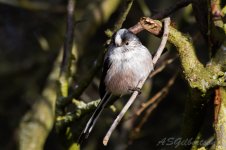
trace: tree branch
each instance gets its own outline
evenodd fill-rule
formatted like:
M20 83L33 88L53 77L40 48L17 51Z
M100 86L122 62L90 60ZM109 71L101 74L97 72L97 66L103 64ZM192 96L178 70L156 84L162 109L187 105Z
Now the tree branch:
M225 59L219 59L218 63L213 63L214 61L205 67L202 63L200 63L196 55L194 47L192 43L187 36L184 35L172 27L170 27L169 38L169 42L173 44L177 49L185 77L188 82L191 91L190 98L187 102L184 121L184 125L182 129L182 136L184 139L191 138L195 138L198 132L200 127L203 120L203 116L205 112L205 106L209 98L209 92L206 92L214 87L219 86L225 86L225 74L223 74L222 69L225 65ZM152 19L143 17L140 21L141 22L130 28L137 33L145 29L156 36L160 36L162 32L161 29L162 27L161 22L153 20ZM224 46L222 45L220 53L223 52ZM180 148L188 148L188 146L180 146ZM217 54L216 56L225 56L221 53L220 55Z
M71 102L75 105L72 106L76 106L72 109L76 110L74 112L70 112L63 116L60 116L56 118L56 126L58 127L57 130L63 129L64 128L75 120L80 118L86 114L94 110L97 106L100 101L101 100L98 100L92 101L88 103L84 103L83 101L74 100Z
M159 47L154 57L153 58L153 64L155 65L159 59L166 45L168 37L169 31L170 22L170 18L167 18L163 20L164 22L164 33L163 33L161 42Z
M152 18L158 20L160 20L168 16L172 13L177 11L179 9L184 7L188 5L193 1L191 0L181 0L179 1L175 4L174 4L170 7L169 8L164 10L157 14L151 17ZM146 28L142 27L141 22L138 22L137 24L130 28L131 31L136 34L140 32Z
M107 145L107 144L112 133L118 124L121 120L124 115L135 100L138 94L139 94L138 91L135 91L130 98L120 113L114 121L112 125L106 135L103 140L103 144L106 145ZM158 49L157 53L153 59L153 60L154 61L149 63L153 63L155 64L160 57L161 54L165 46L167 39L169 30L168 29L170 22L170 18L166 18L165 20L164 18L164 31L162 41ZM141 89L143 85L148 77L145 77L147 78L143 80L143 81L139 83L137 87Z
M181 63L181 64L183 68L185 77L189 83L190 87L198 89L204 93L209 89L218 85L225 85L225 75L223 75L221 71L214 69L215 65L209 65L209 67L205 68L201 62L198 59L196 55L194 47L192 43L187 36L184 35L180 32L171 26L170 25L169 37L168 41L174 45L177 49ZM161 35L162 31L162 26L161 22L144 17L140 20L139 24L145 29L154 35L159 36ZM137 31L137 25L134 26L130 28L133 29L131 30ZM139 26L138 29L140 28Z
M72 50L74 39L74 29L75 15L74 17L75 0L68 0L67 12L67 26L63 51L63 57L61 65L60 73L58 83L59 81L58 89L59 87L59 93L56 102L56 116L64 114L63 113L63 109L60 104L60 99L61 101L62 97L67 97L68 95L69 82L70 74L70 70L72 58L71 59L72 54Z
M70 95L61 99L60 98L59 105L60 107L64 107L71 102L72 102L76 101L72 99L75 97L78 98L90 83L96 74L101 68L105 52L101 52L99 56L90 72L88 73L87 74L87 75L82 81L78 83L78 88L74 89L72 93L68 94ZM90 102L92 103L85 104L81 102L82 103L73 103L74 106L78 108L79 108L76 112L69 114L64 115L66 116L59 116L56 123L59 128L59 129L66 126L69 123L73 121L79 117L81 117L81 115L78 115L78 112L84 114L88 112L85 108L87 108L89 105L90 107L89 108L94 107L96 106L95 103ZM107 31L112 33L120 29L123 23L127 16L133 2L133 0L125 0L125 5L121 11L121 15L120 16L117 20L112 30L111 31L109 30ZM86 105L88 106L83 106ZM94 106L90 106L91 105L92 105Z
M136 133L138 133L144 124L145 123L152 112L164 98L168 93L170 89L174 83L177 77L178 73L174 74L173 76L168 82L165 87L164 87L150 99L145 103L141 105L143 106L136 112L136 117L135 119L139 116L148 108L148 110L146 111L144 116L139 124L135 127L133 132Z
M159 19L158 20L166 17L182 8L187 6L192 3L192 0L180 0L178 1L170 7L164 10L157 14L152 16L151 18L155 19Z
M158 74L159 73L164 69L167 67L165 66L167 66L175 61L178 57L179 56L175 56L175 57L169 59L165 61L159 66L157 67L159 68L155 68L155 70L151 73L149 77L151 78Z

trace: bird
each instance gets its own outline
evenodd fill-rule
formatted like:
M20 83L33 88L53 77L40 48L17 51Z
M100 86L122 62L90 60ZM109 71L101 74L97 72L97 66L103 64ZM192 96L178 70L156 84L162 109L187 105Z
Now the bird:
M99 88L99 92L101 100L98 105L94 112L87 123L84 129L79 137L78 142L80 144L86 139L87 139L89 135L97 121L100 115L106 107L111 105L118 99L122 96L127 94L131 94L132 92L137 91L140 93L141 89L137 87L139 83L143 80L145 80L152 70L154 69L152 60L152 56L148 49L142 44L137 36L127 29L123 28L118 30L112 37L111 42L108 47L108 49L105 55L104 60L101 78Z

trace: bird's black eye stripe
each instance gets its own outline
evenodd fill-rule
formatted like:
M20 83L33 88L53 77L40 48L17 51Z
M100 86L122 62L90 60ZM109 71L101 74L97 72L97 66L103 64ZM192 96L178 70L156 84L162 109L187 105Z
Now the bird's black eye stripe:
M127 40L129 40L129 36L128 35L124 35L123 37L122 35L122 43L126 45L129 45L129 41Z

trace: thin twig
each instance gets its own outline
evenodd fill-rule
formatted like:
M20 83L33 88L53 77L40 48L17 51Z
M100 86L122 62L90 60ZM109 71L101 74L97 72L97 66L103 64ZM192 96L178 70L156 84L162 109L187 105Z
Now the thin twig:
M126 113L128 109L132 104L135 100L139 93L137 92L139 91L134 91L132 95L126 104L123 108L119 115L117 117L114 121L107 133L103 140L103 144L106 146L112 133L116 127L123 117L125 113ZM144 80L143 81L139 83L137 87L140 88L142 87L146 79Z
M59 83L59 90L60 92L58 98L57 96L57 101L56 106L57 106L56 110L57 114L61 114L62 112L60 104L59 106L61 98L63 97L67 97L68 95L68 89L70 72L71 60L72 50L74 38L74 26L75 18L74 16L75 0L68 0L67 11L67 27L65 39L63 51L63 57L60 70Z
M166 17L182 8L187 6L188 5L193 1L191 0L182 0L178 1L174 4L168 8L155 15L154 14L151 18L155 19L159 19L158 20Z
M67 12L68 10L67 19L67 29L65 39L64 45L63 58L61 66L61 74L65 73L68 74L70 65L71 51L72 51L74 35L74 14L75 0L70 0L68 1Z
M141 107L136 113L137 116L140 116L144 110L148 108L151 104L155 103L157 99L158 100L160 98L165 97L168 93L170 88L173 84L176 78L178 73L176 73L168 82L166 86L157 93L150 99L145 103L142 104Z
M165 18L164 21L164 31L160 45L153 59L153 64L155 65L160 57L166 45L168 37L169 32L169 28L168 28L170 24L170 18Z
M142 114L144 110L148 108L151 104L151 107L146 111L144 116L139 124L135 127L133 132L136 133L138 133L151 114L153 111L158 105L165 97L169 92L170 89L174 83L177 77L178 73L179 72L175 73L171 79L170 79L165 87L151 98L148 102L144 103L140 109L138 110L136 114L137 114L136 118Z
M162 63L161 66L160 66L152 72L150 73L149 78L152 78L159 73L164 69L165 69L165 67L173 62L178 56L174 56L176 57L170 58ZM155 100L152 101L154 101L160 97L156 95L160 95L158 93L151 98ZM126 121L129 120L133 119L133 120L137 119L132 116L128 118L127 117ZM139 114L139 109L137 112L136 110L136 115L139 116L140 112ZM140 105L144 105L146 104L142 104ZM150 101L149 99L148 101Z
M114 121L112 125L108 131L106 135L103 140L103 144L106 145L107 145L107 144L112 133L122 118L136 98L138 94L137 90L136 92L135 90L132 95L120 113ZM162 44L166 44L167 39L169 30L168 27L170 23L170 18L166 18L165 20L164 18L164 28L163 39L162 37L163 42L161 42L160 46L157 52L157 53L154 58L155 59L155 63L153 62L155 65L158 59L159 59L162 52L165 46L165 45ZM143 81L139 83L137 87L141 89L143 85L148 77L146 77ZM151 61L150 63L152 63Z
M151 78L158 74L159 73L164 69L166 68L166 66L172 63L176 60L177 57L178 59L178 56L176 56L174 57L169 59L165 61L156 69L152 72L151 73L149 76L149 78Z

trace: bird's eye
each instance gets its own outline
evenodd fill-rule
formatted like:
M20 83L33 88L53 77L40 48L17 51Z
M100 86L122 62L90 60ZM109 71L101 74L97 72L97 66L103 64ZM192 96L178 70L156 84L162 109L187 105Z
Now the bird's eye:
M129 45L129 42L127 41L124 43L127 45Z

